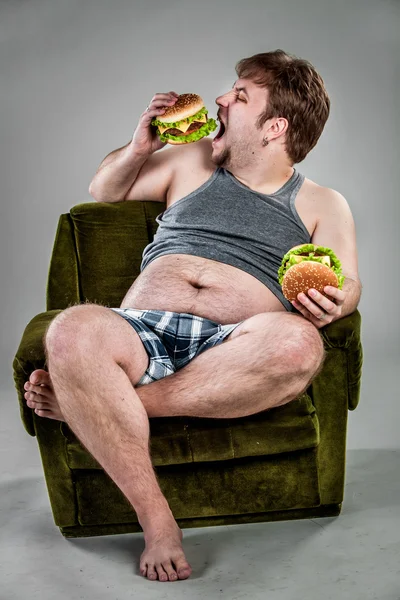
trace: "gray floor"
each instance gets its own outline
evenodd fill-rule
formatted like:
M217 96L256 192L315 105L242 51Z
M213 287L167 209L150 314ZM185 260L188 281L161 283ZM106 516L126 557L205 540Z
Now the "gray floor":
M141 533L74 540L65 540L53 522L36 440L27 435L20 420L15 391L1 393L0 464L1 475L0 500L0 600L23 600L27 599L58 600L151 598L205 598L297 600L305 598L309 600L400 600L400 450L348 450L344 505L338 518L291 521L183 530L185 553L194 571L190 579L171 583L151 582L138 575L137 566L144 545Z

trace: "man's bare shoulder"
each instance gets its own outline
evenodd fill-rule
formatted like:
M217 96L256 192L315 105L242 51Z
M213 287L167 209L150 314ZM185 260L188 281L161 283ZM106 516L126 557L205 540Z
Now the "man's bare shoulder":
M340 193L333 189L319 184L305 176L304 182L298 194L299 198L303 199L309 205L311 210L315 210L316 214L323 211L325 207L341 195Z
M207 172L215 168L211 160L212 152L212 138L203 138L195 143L178 145L174 146L174 150L171 154L171 159L173 170L173 179L176 177L180 177L189 171L197 170L198 172L207 171Z
M133 200L166 202L172 190L181 182L195 181L197 177L201 177L205 173L211 171L212 140L202 139L195 143L165 146L163 150L153 153L144 164L140 171L138 176L123 200Z

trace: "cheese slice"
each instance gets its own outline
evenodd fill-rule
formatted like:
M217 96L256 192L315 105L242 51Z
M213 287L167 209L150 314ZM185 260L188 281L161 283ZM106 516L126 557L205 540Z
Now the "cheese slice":
M331 267L330 261L330 257L328 256L318 256L319 260L320 258L323 265L324 264L329 267ZM299 263L303 261L303 257L300 255L293 255L293 260L297 263Z
M331 260L329 256L321 256L320 258L322 259L322 263L328 265L326 266L331 267Z
M293 255L293 259L296 264L302 262L303 260L302 256L300 255Z
M184 133L187 131L191 124L187 119L186 119L181 122L177 128L178 129ZM207 122L206 114L202 114L199 118L196 118L195 122ZM159 130L161 134L165 131L171 128L171 126L167 124L167 126L163 126L159 125Z
M194 120L197 122L207 122L207 116L206 114L202 114L202 115Z

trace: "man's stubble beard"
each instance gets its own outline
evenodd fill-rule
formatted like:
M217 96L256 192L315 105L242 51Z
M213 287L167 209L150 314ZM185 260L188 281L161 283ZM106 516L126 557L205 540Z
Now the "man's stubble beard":
M242 168L251 165L254 160L255 152L254 147L252 150L251 142L248 141L244 142L240 141L226 146L218 152L218 154L213 156L212 161L219 167L227 168L238 167Z
M212 157L212 161L219 167L221 167L226 168L230 166L231 162L231 151L230 147L225 147L216 155Z

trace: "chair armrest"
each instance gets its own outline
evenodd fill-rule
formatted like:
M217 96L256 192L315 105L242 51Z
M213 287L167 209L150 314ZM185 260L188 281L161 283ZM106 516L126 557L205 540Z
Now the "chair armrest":
M348 409L353 410L358 406L360 395L361 381L363 358L363 351L361 341L361 316L357 308L354 312L329 324L325 327L319 330L323 340L325 349L329 352L330 349L340 349L344 351L346 367L347 379L344 383L347 387L348 393Z
M38 314L29 322L25 329L13 362L13 374L15 387L17 391L19 403L21 419L27 432L32 436L36 436L33 417L33 409L27 406L24 396L24 384L34 370L45 368L46 359L44 348L44 336L50 323L62 310L53 310Z

